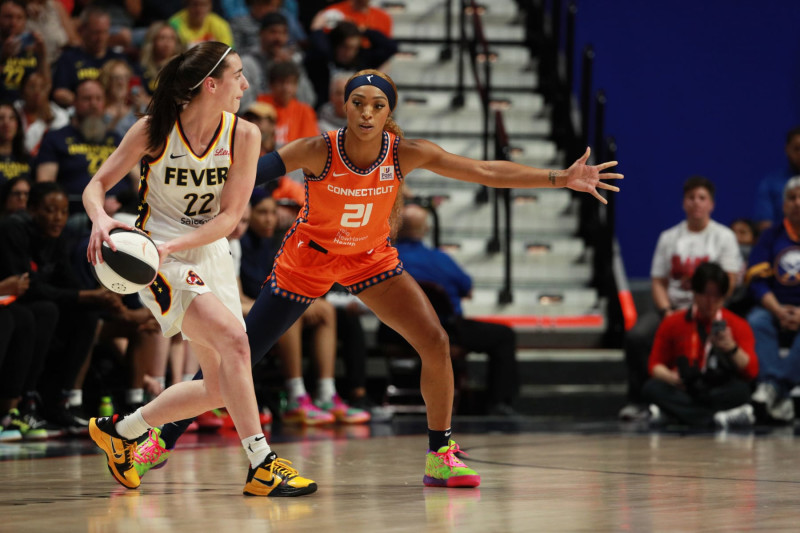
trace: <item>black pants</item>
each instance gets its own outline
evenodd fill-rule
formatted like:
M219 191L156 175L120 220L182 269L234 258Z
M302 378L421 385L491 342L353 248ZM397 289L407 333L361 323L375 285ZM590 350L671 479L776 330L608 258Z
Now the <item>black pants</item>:
M489 405L501 403L511 404L518 394L518 371L516 357L516 335L510 327L504 325L463 318L458 318L455 323L454 332L454 342L468 352L487 353L489 360L487 368L488 372L486 385Z
M351 313L344 308L336 307L337 335L340 344L340 351L339 355L345 367L347 390L351 391L356 388L365 387L366 381L366 359L367 353L365 335L360 318L357 314Z
M76 303L60 305L58 309L59 317L54 337L44 364L39 381L38 388L45 403L52 405L56 402L60 401L64 392L72 388L83 364L90 353L94 342L97 328L100 318L100 311L89 306Z
M642 393L642 387L650 377L648 367L649 357L657 330L660 324L660 316L652 312L640 316L633 328L625 334L625 359L628 375L628 400L633 403L641 404L645 402Z
M739 378L731 378L727 383L709 389L702 394L692 395L686 391L675 387L657 379L651 379L646 382L642 390L642 395L645 400L656 405L666 413L681 422L690 426L705 427L713 425L713 417L716 412L733 408L749 402L751 393L750 385Z
M18 301L0 309L0 381L0 398L15 398L26 392L35 390L58 318L58 309L54 303L45 301L33 302L22 302ZM4 338L8 340L7 347L3 349Z

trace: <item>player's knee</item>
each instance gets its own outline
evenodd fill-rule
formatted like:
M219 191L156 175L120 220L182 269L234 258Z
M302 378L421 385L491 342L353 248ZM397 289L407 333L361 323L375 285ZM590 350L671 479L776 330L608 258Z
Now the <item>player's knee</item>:
M251 365L250 358L250 352L248 338L245 332L244 331L231 336L229 341L223 349L222 353L229 358L230 362L237 365L245 366L249 369Z
M449 357L449 337L447 333L440 325L436 324L425 334L425 348L424 352L426 357L434 357L438 356L444 359L445 358Z

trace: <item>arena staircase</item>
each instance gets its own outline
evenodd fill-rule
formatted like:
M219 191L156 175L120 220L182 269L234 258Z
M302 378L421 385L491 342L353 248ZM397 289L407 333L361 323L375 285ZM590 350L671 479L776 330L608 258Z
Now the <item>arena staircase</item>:
M511 191L512 221L511 264L512 280L511 303L498 303L504 280L503 254L486 252L492 226L492 203L480 200L481 187L420 170L407 175L406 185L416 197L433 198L440 223L439 241L474 279L473 299L464 301L464 315L510 324L518 334L521 396L515 407L523 414L572 417L613 417L624 401L624 368L622 351L603 348L607 324L606 302L591 285L594 274L591 249L579 235L580 211L577 198L569 190L521 189ZM388 70L399 87L400 99L394 116L408 137L425 137L452 152L478 159L484 159L482 104L472 75L467 68L463 106L454 109L452 102L458 83L457 55L442 62L447 2L423 0L374 1L393 14L395 36L401 47ZM492 100L501 111L511 145L510 158L520 163L544 168L565 168L569 163L552 138L554 123L552 110L538 90L537 61L526 47L524 17L514 0L494 0L483 3L482 25L492 53ZM469 388L474 398L480 398L486 369L485 355L468 355ZM450 3L452 35L459 36L459 0ZM371 375L381 374L381 361L371 360ZM369 332L378 328L375 318L365 321Z

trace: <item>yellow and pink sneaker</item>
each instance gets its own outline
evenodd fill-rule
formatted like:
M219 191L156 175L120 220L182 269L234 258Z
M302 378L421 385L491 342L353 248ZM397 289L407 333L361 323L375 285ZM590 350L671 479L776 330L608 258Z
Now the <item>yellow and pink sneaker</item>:
M448 446L444 446L435 451L428 450L426 457L425 474L423 480L424 486L439 487L477 487L480 483L480 477L476 472L465 465L456 455L459 451L462 455L466 455L454 440L450 440Z
M338 394L334 394L331 400L326 402L315 401L316 406L334 416L335 420L340 423L351 424L360 424L369 422L371 418L370 413L365 410L352 407L347 404L340 398Z

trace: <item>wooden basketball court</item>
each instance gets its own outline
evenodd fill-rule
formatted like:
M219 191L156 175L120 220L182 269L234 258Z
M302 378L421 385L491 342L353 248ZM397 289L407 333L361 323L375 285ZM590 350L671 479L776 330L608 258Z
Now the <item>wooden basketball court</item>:
M235 435L187 436L163 469L148 472L138 490L127 490L113 482L102 457L86 438L66 442L0 444L2 492L0 496L0 532L162 532L199 531L248 533L253 532L469 531L492 532L545 531L697 531L797 530L800 526L800 470L796 467L800 446L790 427L787 432L686 434L620 430L618 425L545 427L527 424L504 433L500 427L471 422L455 436L471 457L466 461L483 476L479 489L440 489L422 487L425 435L399 435L398 425L293 432L271 435L273 449L320 485L317 494L298 498L254 498L241 496L247 461Z

